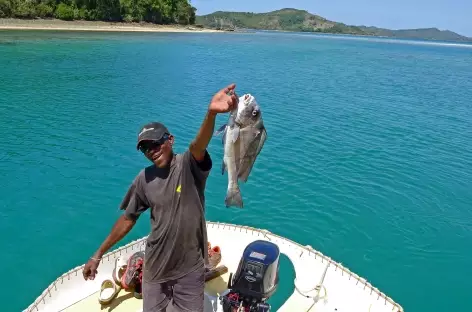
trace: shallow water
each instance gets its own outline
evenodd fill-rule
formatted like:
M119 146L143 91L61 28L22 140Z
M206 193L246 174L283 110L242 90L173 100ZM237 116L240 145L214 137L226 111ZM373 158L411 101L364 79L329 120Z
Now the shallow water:
M0 297L4 311L17 311L27 307L58 275L86 261L106 236L119 214L118 206L135 174L148 163L135 148L136 133L142 124L150 120L164 121L176 136L176 152L182 152L197 132L212 93L234 81L240 93L252 92L261 104L269 138L247 184L242 186L245 208L241 210L224 208L227 176L221 174L222 148L220 138L213 138L209 148L215 164L207 185L207 219L214 221L229 222L264 228L317 249L356 272L398 302L408 311L463 311L472 309L468 294L471 274L472 204L472 105L472 51L470 47L385 39L265 33L255 34L163 34L0 31L0 136L0 246L4 251L0 271L16 294L1 292ZM281 278L283 282L272 302L278 308L293 284L293 271L283 258ZM149 229L148 213L119 245L145 235ZM219 116L216 128L225 122L226 116Z

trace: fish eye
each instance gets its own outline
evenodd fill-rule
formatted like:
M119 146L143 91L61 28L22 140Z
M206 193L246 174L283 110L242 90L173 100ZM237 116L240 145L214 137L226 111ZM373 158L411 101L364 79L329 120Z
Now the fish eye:
M259 112L256 110L255 109L252 113L252 116L257 116Z

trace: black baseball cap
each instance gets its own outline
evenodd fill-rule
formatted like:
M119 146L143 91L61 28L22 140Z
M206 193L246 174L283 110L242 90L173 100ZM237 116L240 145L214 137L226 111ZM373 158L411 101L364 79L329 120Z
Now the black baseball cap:
M166 127L161 123L157 122L150 122L152 123L145 124L141 129L138 135L137 145L137 149L139 149L139 145L142 141L153 140L160 140L165 134L170 135L170 133Z

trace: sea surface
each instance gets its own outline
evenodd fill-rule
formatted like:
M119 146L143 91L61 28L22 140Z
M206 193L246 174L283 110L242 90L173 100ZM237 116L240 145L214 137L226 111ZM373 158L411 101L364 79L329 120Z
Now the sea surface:
M220 137L215 137L208 146L214 163L206 191L208 220L233 223L263 228L317 249L365 278L409 311L471 311L472 241L472 46L429 42L288 33L206 34L129 33L28 31L0 31L0 237L2 289L0 295L1 311L22 311L58 276L85 261L101 245L120 213L118 207L128 187L140 169L150 164L135 148L137 132L144 123L153 120L163 121L176 136L175 152L183 152L198 130L212 94L235 81L239 94L252 93L261 105L269 136L247 184L242 186L245 209L225 208L224 203L228 175L221 175L222 149ZM294 276L287 261L283 261L280 287L271 302L276 309L290 293ZM118 246L146 235L150 229L148 212ZM226 121L227 115L218 116L216 129Z

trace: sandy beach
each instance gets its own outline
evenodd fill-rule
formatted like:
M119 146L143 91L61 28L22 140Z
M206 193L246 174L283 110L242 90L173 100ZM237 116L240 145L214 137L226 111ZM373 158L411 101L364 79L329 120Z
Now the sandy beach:
M224 31L205 28L200 28L193 25L159 25L148 23L127 23L113 22L91 21L66 21L54 19L49 20L37 19L30 20L14 19L0 19L0 30L18 30L22 29L27 30L56 30L79 31L96 31L137 32L195 32L216 33L220 33Z

